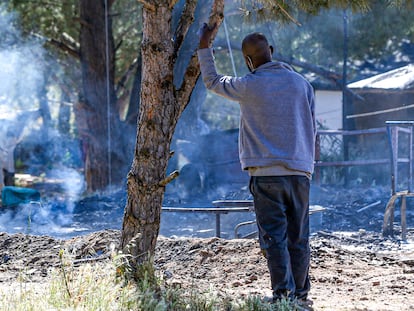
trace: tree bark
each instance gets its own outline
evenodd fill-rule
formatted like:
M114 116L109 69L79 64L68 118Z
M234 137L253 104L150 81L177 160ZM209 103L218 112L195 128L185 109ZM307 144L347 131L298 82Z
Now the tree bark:
M127 179L127 193L128 197L123 224L122 245L123 249L132 238L139 234L134 246L130 251L141 262L147 259L148 251L155 248L156 241L159 231L160 215L164 189L159 184L165 176L169 155L169 149L172 134L171 130L175 125L178 115L177 104L174 97L174 93L171 56L173 51L173 44L171 38L171 23L172 11L166 0L164 3L154 4L153 8L144 6L143 13L143 39L141 48L142 58L142 81L139 119L135 153L133 163Z
M138 118L139 109L140 95L141 84L142 76L141 78L142 68L142 60L141 53L139 53L137 62L137 66L133 81L130 97L127 113L125 118L125 122L129 124L133 124L135 129L136 127L136 122Z
M69 94L64 90L62 90L61 97L61 103L59 104L58 121L58 127L59 133L65 136L68 136L70 132L70 118L71 108L69 104L70 100Z
M160 226L160 216L164 195L167 165L170 155L170 145L177 121L189 101L192 90L200 74L195 52L186 70L182 84L177 90L174 84L174 66L180 47L192 21L187 20L193 15L188 12L195 9L193 1L187 0L186 14L182 15L174 37L179 38L179 42L172 41L171 19L174 0L147 0L143 10L143 39L141 48L142 60L142 77L140 101L140 111L134 159L127 179L127 201L124 214L121 243L121 248L132 256L132 264L140 264L151 259L154 253ZM224 0L214 0L210 18L210 24L216 23L219 27L223 17Z

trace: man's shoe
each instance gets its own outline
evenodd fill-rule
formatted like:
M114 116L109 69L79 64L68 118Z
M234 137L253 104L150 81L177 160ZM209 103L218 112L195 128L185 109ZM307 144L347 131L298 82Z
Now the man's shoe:
M297 299L296 302L297 307L298 305L298 310L301 311L313 311L314 309L312 308L313 302L312 300L308 299Z

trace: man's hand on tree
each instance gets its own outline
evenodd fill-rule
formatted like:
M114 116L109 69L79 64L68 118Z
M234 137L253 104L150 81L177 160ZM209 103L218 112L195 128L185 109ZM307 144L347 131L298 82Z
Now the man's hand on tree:
M210 43L212 34L215 29L216 25L210 26L205 23L204 23L202 27L200 28L199 33L199 40L200 40L199 44L199 48L201 49L205 48L209 48Z

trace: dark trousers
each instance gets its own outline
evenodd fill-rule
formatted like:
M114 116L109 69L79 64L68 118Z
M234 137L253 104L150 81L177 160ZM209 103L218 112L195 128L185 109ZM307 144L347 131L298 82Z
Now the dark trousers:
M291 298L306 299L310 288L309 273L310 256L309 235L309 196L310 180L304 176L252 176L250 182L250 190L253 195L260 245L266 256L271 279L274 300L286 296Z

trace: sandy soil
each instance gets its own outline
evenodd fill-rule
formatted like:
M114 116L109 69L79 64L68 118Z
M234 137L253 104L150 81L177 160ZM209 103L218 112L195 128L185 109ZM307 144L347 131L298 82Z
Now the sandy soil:
M362 231L354 233L329 233L321 231L313 235L311 240L312 254L311 272L312 288L310 296L314 303L314 310L414 310L414 235L410 232L408 242L402 242L397 239L385 239L379 234ZM228 240L216 238L167 238L160 236L158 242L155 264L158 272L165 280L167 284L200 291L214 291L223 296L238 297L249 295L270 296L270 291L266 263L261 254L256 239L240 239ZM44 287L51 278L53 269L59 265L59 250L64 249L73 255L73 261L78 265L84 264L90 258L108 260L111 254L118 244L120 232L116 230L105 230L67 240L61 240L45 236L36 236L0 233L0 292L4 293L20 287L22 283L33 284Z

